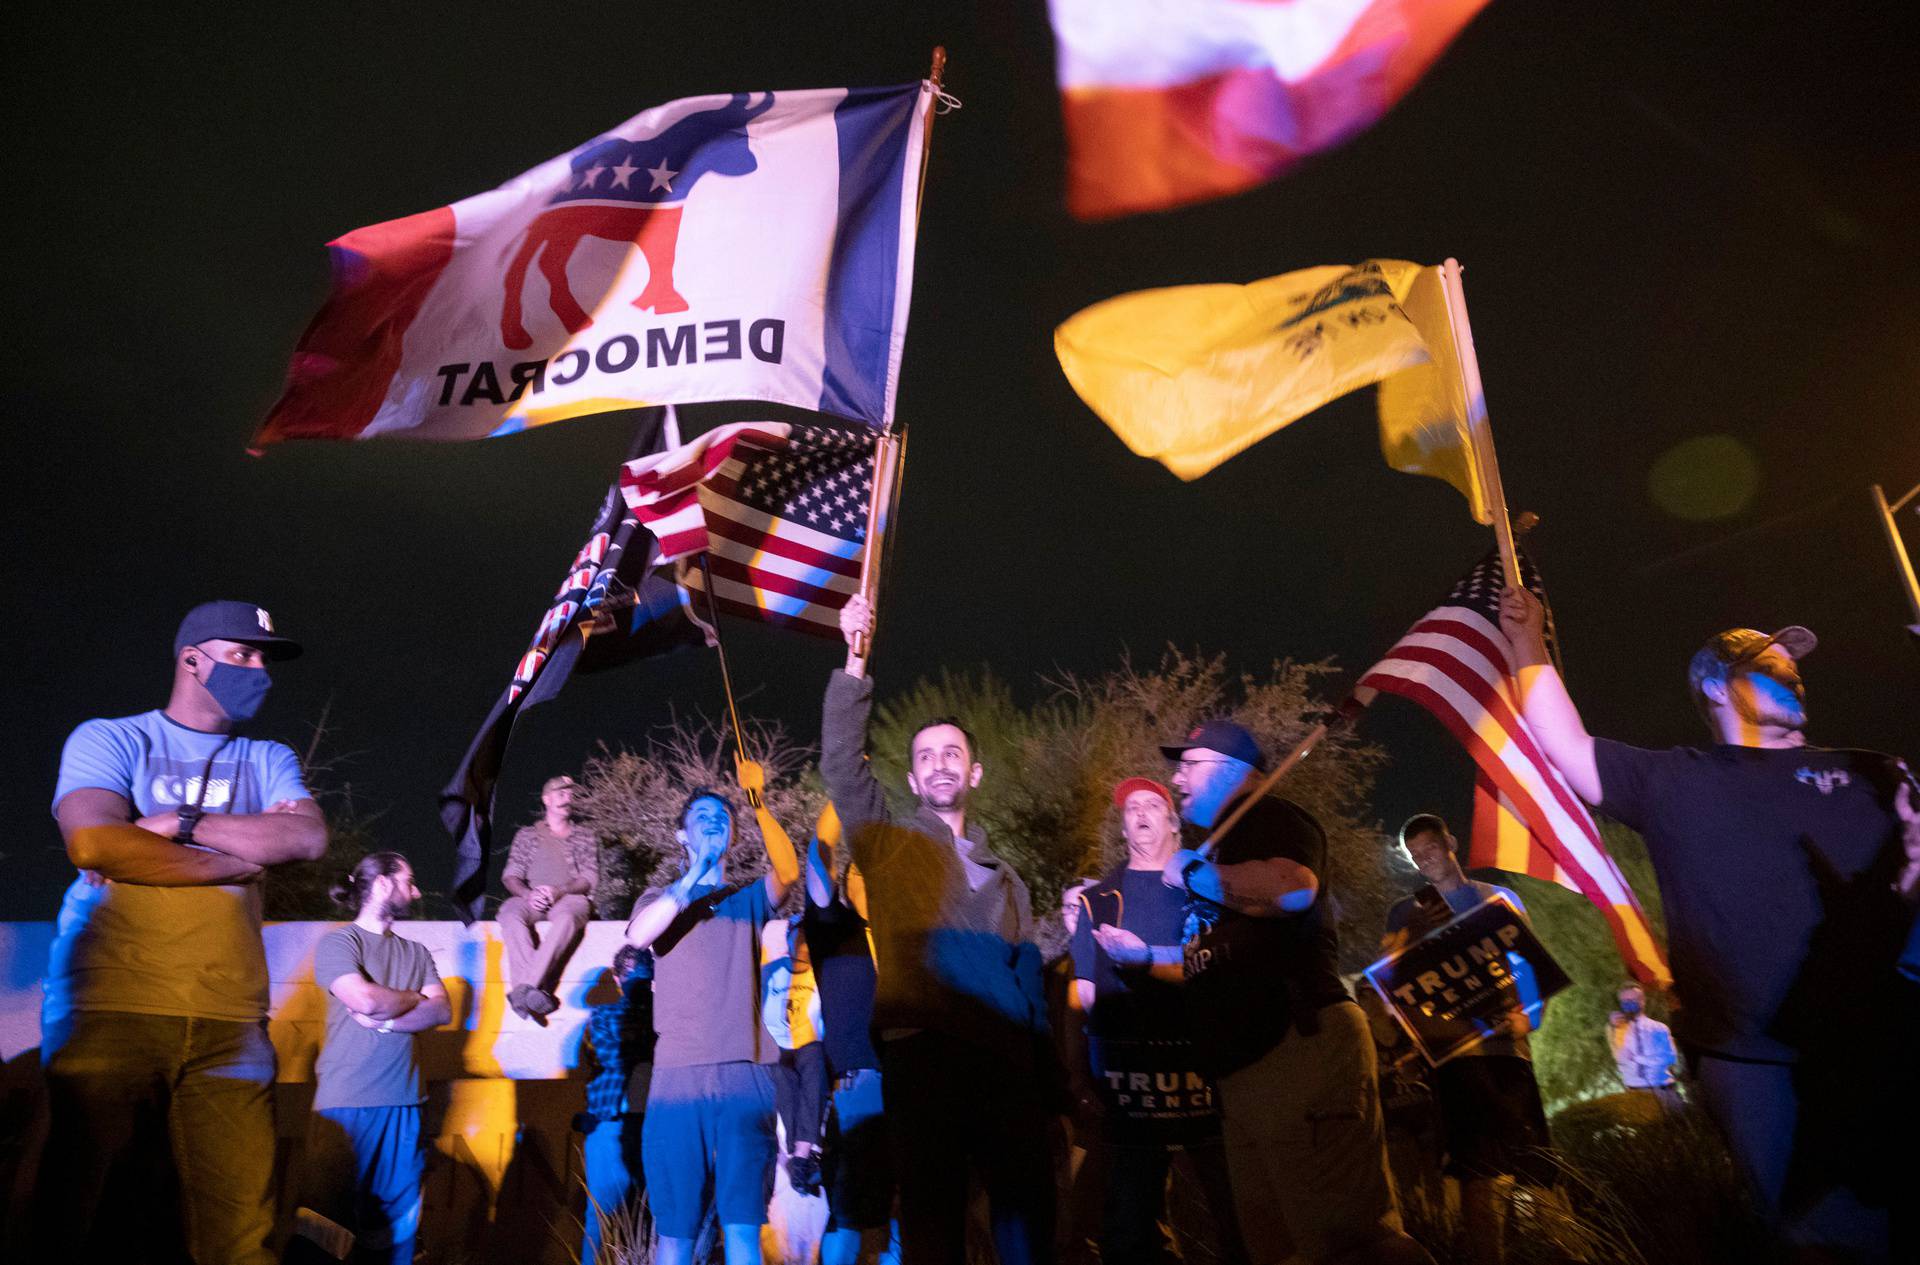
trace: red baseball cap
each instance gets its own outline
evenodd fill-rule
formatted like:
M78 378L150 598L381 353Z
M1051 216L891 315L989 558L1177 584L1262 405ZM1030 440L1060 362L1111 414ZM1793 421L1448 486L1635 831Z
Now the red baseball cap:
M1137 776L1125 779L1116 785L1113 792L1113 802L1118 807L1124 808L1126 800L1133 794L1140 791L1150 791L1160 796L1167 804L1170 809L1174 808L1174 801L1171 791L1161 783L1151 778Z

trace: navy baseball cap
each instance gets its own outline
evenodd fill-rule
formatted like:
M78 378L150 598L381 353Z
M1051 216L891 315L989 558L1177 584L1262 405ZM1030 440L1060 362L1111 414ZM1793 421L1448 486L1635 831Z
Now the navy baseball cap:
M1163 754L1170 759L1178 759L1185 751L1196 748L1206 748L1260 769L1266 768L1266 757L1258 742L1247 728L1228 720L1219 719L1204 722L1192 728L1181 742L1160 745Z
M222 600L203 603L190 610L181 622L175 635L173 648L176 657L183 648L216 638L259 647L270 661L283 661L298 657L302 652L301 644L276 634L274 623L266 609L250 602Z

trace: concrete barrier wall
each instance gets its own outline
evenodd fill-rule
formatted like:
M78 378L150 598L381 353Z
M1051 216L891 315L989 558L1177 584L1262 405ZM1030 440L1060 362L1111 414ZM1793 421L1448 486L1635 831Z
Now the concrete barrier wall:
M504 948L494 923L408 922L395 929L430 948L452 1003L453 1023L418 1037L429 1088L426 1128L431 1142L423 1232L432 1260L559 1262L572 1260L583 1203L578 1138L570 1122L585 1101L580 1056L590 1006L616 998L607 967L622 940L622 923L591 922L556 991L562 1006L542 1025L516 1017L505 1003ZM41 983L53 934L53 923L0 923L0 1175L8 1215L0 1236L0 1259L25 1260L20 1237L44 1125L39 1062ZM269 1031L279 1057L277 1181L288 1211L297 1201L301 1153L312 1095L312 1067L324 1034L324 995L313 980L313 948L340 923L269 923L264 935L272 987Z

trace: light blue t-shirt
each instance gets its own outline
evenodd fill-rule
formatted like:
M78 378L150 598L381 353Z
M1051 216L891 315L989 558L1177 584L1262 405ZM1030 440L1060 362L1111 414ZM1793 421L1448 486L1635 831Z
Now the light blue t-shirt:
M259 883L209 887L155 887L113 882L98 887L79 877L64 896L45 982L43 1026L57 1032L73 1009L173 1015L251 1022L266 1017L268 978L261 937L262 895ZM104 789L126 797L139 817L198 801L206 813L258 814L277 802L310 798L294 752L282 743L190 730L156 710L129 717L86 721L71 734L63 751L53 805L82 787Z

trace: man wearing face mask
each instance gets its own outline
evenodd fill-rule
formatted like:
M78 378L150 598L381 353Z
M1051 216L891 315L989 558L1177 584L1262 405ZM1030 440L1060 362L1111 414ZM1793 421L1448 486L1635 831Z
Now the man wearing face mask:
M108 1213L108 1204L153 1181L152 1156L170 1144L178 1170L188 1251L196 1262L266 1262L272 1225L274 1051L266 1036L268 977L262 939L261 875L275 864L321 857L327 832L291 748L235 732L259 710L269 684L266 663L296 657L301 647L276 633L269 613L249 602L221 601L197 605L181 622L173 644L172 690L165 708L121 718L88 720L68 737L52 806L71 860L82 872L64 898L45 982L43 1047L51 1119L35 1202L43 1258L110 1259L120 1234L152 1235L151 1224Z
M1877 752L1810 747L1800 663L1817 645L1813 633L1796 626L1771 634L1739 628L1716 634L1692 657L1688 677L1694 701L1714 740L1711 746L1652 751L1590 736L1543 647L1541 605L1522 590L1504 596L1501 624L1516 653L1524 716L1547 756L1581 798L1644 835L1665 906L1676 995L1675 1029L1700 1100L1721 1129L1764 1209L1791 1242L1809 1251L1886 1252L1889 1202L1899 1169L1885 1163L1889 1096L1897 1096L1893 1074L1912 1065L1896 1034L1903 1006L1894 969L1908 916L1893 888L1907 850L1920 849L1920 803L1900 762Z
M1677 1105L1675 1067L1677 1055L1669 1028L1645 1014L1645 993L1638 984L1630 983L1621 987L1617 995L1619 1008L1609 1016L1608 1037L1622 1084L1627 1090L1652 1094L1667 1106Z

